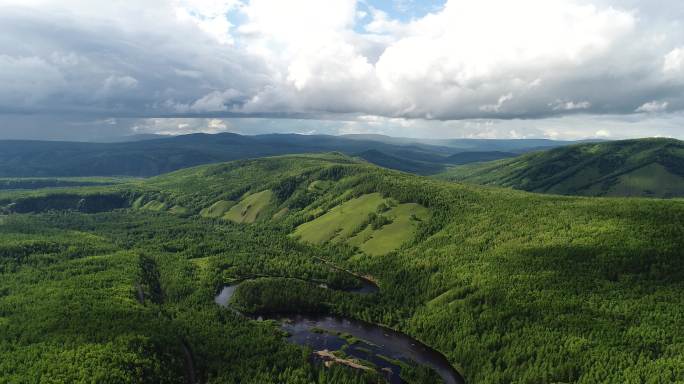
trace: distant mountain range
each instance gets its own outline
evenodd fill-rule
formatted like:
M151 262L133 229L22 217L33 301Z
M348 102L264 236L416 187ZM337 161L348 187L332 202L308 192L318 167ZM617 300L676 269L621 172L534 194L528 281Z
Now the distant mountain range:
M376 134L350 134L338 136L340 137L355 140L374 141L398 145L421 144L433 146L437 146L464 151L496 151L525 152L535 149L545 149L574 144L590 142L600 142L604 140L595 139L589 140L567 141L544 139L427 139L395 137Z
M130 176L143 177L152 176L191 166L248 158L297 153L318 153L335 151L362 158L379 166L420 174L435 174L452 165L510 157L533 150L568 145L574 142L542 140L425 140L391 137L379 135L352 135L340 136L318 135L274 134L247 136L230 133L212 134L195 134L170 137L151 135L129 137L127 142L92 143L84 142L28 141L0 141L0 177L67 177L90 176Z
M573 145L540 152L526 154L515 158L462 166L453 168L437 177L454 181L468 182L487 185L495 185L535 192L571 195L602 196L676 197L684 196L684 142L673 139L654 139L643 139Z

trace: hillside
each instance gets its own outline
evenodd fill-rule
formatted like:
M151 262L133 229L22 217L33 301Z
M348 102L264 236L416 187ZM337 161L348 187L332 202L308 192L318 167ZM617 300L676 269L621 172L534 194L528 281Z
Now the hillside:
M436 177L443 179L488 185L496 185L534 192L570 195L599 196L633 196L666 198L684 196L684 142L672 139L640 139L612 142L592 143L576 145L527 154L515 158L483 163L473 164L452 168Z
M448 157L448 162L451 164L458 165L490 161L514 157L518 156L518 154L510 152L493 151L489 151L483 152L475 151L477 152L463 152L452 155Z
M39 141L0 141L0 177L72 177L95 176L124 176L149 177L193 166L248 158L299 153L319 153L337 151L353 156L359 155L380 166L420 174L432 174L444 171L448 165L464 163L463 159L452 162L449 156L464 152L485 152L495 150L487 148L515 148L514 152L519 153L533 149L540 144L537 140L506 140L468 141L453 147L451 142L428 144L409 139L390 140L384 137L277 134L246 136L230 133L214 134L196 134L172 137L139 136L129 137L130 142L99 143ZM564 145L568 142L551 142L555 145ZM473 159L481 161L481 157Z
M62 377L73 378L100 365L125 377L131 366L165 383L182 376L182 345L192 346L198 376L210 382L316 383L383 382L337 367L331 371L309 362L310 351L287 343L274 323L246 320L214 305L212 297L223 284L248 280L237 288L233 302L238 308L259 313L306 311L359 319L401 330L444 354L470 383L538 382L670 382L684 379L681 319L684 315L684 202L647 199L594 199L540 195L445 182L382 169L340 154L275 157L196 167L129 184L0 195L5 212L37 212L0 216L0 362L0 375L19 380L30 372L65 371ZM340 270L352 270L379 283L379 292L362 296L341 290L354 284ZM436 382L427 370L402 368L408 383ZM80 356L72 371L59 367L63 355ZM152 303L138 304L134 282L141 281L140 295ZM60 321L66 313L79 324Z
M445 165L442 163L437 163L426 161L403 159L400 157L389 155L378 150L371 149L358 154L357 156L373 164L386 168L400 170L406 172L425 175L438 173L444 169ZM450 156L441 161L447 161L451 159L451 156Z

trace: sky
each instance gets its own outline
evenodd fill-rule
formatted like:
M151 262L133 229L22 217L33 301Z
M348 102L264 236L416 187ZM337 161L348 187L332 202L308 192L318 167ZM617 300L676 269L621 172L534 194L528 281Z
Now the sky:
M0 0L0 139L101 140L135 134L179 134L202 132L337 134L370 133L423 138L490 138L613 139L653 136L684 137L684 3L680 0L151 0Z

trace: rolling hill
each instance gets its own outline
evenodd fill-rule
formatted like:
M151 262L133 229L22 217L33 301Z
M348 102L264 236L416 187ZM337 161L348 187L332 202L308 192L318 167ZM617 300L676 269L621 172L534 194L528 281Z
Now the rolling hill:
M478 151L471 152L465 152L457 153L448 157L448 163L458 165L473 163L491 161L508 158L515 157L519 155L511 152L491 151L486 151L482 152Z
M349 155L362 157L381 166L418 174L432 174L444 171L449 164L460 164L472 160L479 161L502 157L498 148L508 148L512 151L518 153L534 149L542 143L536 140L516 140L445 141L429 144L410 139L394 139L376 135L364 136L345 136L278 134L247 136L229 133L213 134L196 134L172 137L140 136L129 137L130 142L101 143L38 141L0 141L0 177L54 177L121 176L149 177L197 165L249 158L298 153L320 153L336 151ZM464 152L478 152L478 154L453 159L449 157ZM546 144L555 146L569 144L566 142L551 142Z
M670 382L684 379L684 330L680 325L684 309L684 201L674 200L570 197L538 194L441 181L384 169L338 153L273 157L200 166L123 184L28 192L0 192L0 251L0 362L0 373L21 383L29 373L57 372L71 382L100 366L124 376L138 371L163 382L179 382L188 348L197 358L196 374L208 382L325 383L378 383L379 377L365 379L310 363L310 351L286 343L275 322L249 321L215 305L212 297L222 285L243 281L232 298L239 309L261 313L303 310L358 319L400 330L443 353L469 383L546 382ZM369 296L324 287L347 287L352 283L339 271L348 269L376 281L380 291ZM406 370L408 383L436 382L426 372ZM68 368L58 364L67 356L78 356ZM80 320L76 323L63 322L63 317Z
M684 142L673 139L659 139L655 138L582 144L526 154L515 158L484 163L472 164L452 168L436 177L448 180L507 187L534 192L570 195L597 196L634 196L667 198L684 196Z

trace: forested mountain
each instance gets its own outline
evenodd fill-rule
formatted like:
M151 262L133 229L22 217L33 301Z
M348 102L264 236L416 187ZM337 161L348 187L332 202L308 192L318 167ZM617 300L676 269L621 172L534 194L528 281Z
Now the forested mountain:
M531 153L514 158L486 163L472 164L453 168L437 176L443 179L489 185L495 185L535 192L571 195L600 196L620 196L671 197L684 196L684 142L673 139L659 139L655 138L574 145L541 152Z
M11 382L34 382L57 377L66 382L89 380L184 382L188 376L207 383L376 383L385 380L371 368L355 370L334 364L331 369L311 362L311 350L288 343L276 322L251 320L214 304L213 297L221 286L241 281L232 300L233 308L256 314L301 311L330 314L381 324L405 332L444 354L469 383L570 383L676 382L684 380L683 327L684 309L684 202L680 200L563 197L445 182L384 169L338 154L275 157L201 166L129 183L68 189L0 193L0 327L0 376ZM401 377L408 383L436 382L434 373L420 367L404 366ZM345 271L351 271L377 283L380 291L363 295L346 290L356 282Z
M427 139L395 137L376 134L348 134L339 136L344 138L364 141L369 140L398 145L419 144L452 148L460 151L477 152L484 152L493 151L519 153L537 149L546 149L588 142L601 142L601 140L590 140L568 141L544 139L435 139Z
M364 151L356 156L376 165L386 168L400 170L411 173L420 174L434 174L444 170L445 166L443 162L451 159L451 156L445 159L441 159L439 163L428 161L412 160L390 155L375 149L370 149L372 150Z
M284 154L329 152L338 151L352 156L359 155L381 166L419 174L431 174L443 171L447 165L465 163L461 160L453 162L449 156L464 152L480 152L499 151L501 147L518 154L535 148L542 142L538 140L512 140L444 141L443 145L438 143L428 144L409 139L384 140L382 136L343 137L322 135L274 134L251 136L244 136L230 133L214 134L197 134L162 138L132 137L130 142L99 143L39 141L0 141L0 177L64 177L87 176L125 176L148 177L196 165L240 159ZM490 160L492 155L482 154L469 159L476 161ZM564 145L568 142L552 142L548 145Z

